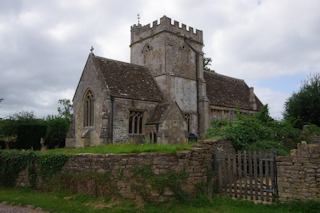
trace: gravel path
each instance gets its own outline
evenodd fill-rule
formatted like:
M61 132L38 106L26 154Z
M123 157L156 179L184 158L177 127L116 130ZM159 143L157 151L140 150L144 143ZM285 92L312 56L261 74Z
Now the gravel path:
M42 209L38 207L39 208L35 208L32 206L28 206L24 207L18 206L8 206L6 202L2 202L1 204L0 202L0 213L49 213L47 212L42 211Z

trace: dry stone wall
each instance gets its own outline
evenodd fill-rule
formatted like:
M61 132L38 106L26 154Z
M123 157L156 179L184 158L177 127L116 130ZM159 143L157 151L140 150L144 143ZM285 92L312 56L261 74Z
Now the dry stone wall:
M191 195L195 195L197 191L197 185L204 185L213 180L212 177L212 154L223 152L234 153L235 151L230 141L223 139L209 139L200 141L188 150L180 151L175 154L157 153L112 154L81 154L73 155L64 166L60 175L60 179L53 180L58 182L53 184L57 186L62 186L72 191L97 195L117 194L124 197L132 199L147 199L155 201L160 201L169 200L174 197L178 196L179 190ZM17 182L17 186L29 186L28 170L21 172ZM46 181L38 181L37 188L47 189Z
M311 142L311 143L316 144L320 144L320 136L310 136L309 138Z
M304 141L298 144L297 149L291 150L290 156L278 156L277 159L278 181L278 186L279 198L280 202L283 202L295 200L315 200L320 201L320 144L308 144Z

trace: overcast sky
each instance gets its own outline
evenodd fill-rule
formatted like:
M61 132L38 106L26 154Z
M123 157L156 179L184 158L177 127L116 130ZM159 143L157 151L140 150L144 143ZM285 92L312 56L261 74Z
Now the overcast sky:
M21 111L34 111L37 117L41 118L49 114L57 114L58 100L64 98L72 99L74 93L92 45L95 54L104 57L129 62L130 58L130 28L133 24L137 24L137 13L140 13L142 25L158 20L164 15L192 27L203 31L205 44L204 51L207 57L213 58L212 68L218 73L238 78L244 79L247 84L255 88L255 93L264 104L269 104L271 116L277 119L281 118L285 100L299 90L301 83L309 74L320 73L320 1L316 0L180 0L164 0L158 1L146 0L118 1L110 0L0 0L0 98L4 99L0 104L0 117L5 117Z

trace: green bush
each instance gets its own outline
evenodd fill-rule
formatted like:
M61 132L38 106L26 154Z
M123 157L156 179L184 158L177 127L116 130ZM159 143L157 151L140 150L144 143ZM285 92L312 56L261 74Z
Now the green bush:
M291 154L289 150L285 148L286 147L280 144L280 143L276 141L262 140L263 141L258 141L249 145L248 150L256 151L260 151L264 152L266 150L272 149L278 154L276 155L283 156Z
M0 149L5 149L6 148L6 144L5 141L0 139Z
M309 125L305 125L303 128L303 131L308 134L308 135L313 136L315 135L320 136L320 127L316 125L310 124Z
M65 142L66 134L68 130L69 124L67 120L63 118L58 117L53 119L52 119L47 122L48 123L48 127L47 132L45 136L45 145L50 149L56 148L57 147L62 148L65 146Z
M30 149L39 150L41 147L40 140L42 137L43 139L46 134L47 126L44 124L22 124L18 126L17 133L17 137L18 145L20 149Z
M207 130L206 138L213 138L218 136L227 138L231 139L234 146L237 150L245 149L248 150L262 150L262 147L268 147L277 149L282 154L288 154L291 149L296 148L296 144L301 141L306 139L305 138L300 129L294 128L294 123L289 120L277 121L273 121L270 117L268 113L268 106L266 105L260 112L253 115L249 114L242 114L238 113L233 121L225 120L219 120L211 122L211 129Z

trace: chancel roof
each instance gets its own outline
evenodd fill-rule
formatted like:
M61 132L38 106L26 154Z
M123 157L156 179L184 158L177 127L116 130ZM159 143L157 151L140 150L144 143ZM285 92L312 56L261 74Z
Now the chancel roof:
M142 66L137 65L108 59L102 57L96 56L92 53L92 57L95 68L101 71L110 91L112 96L117 97L125 98L142 100L155 101L159 102L162 101L162 94L155 81L151 75L148 69Z
M204 78L206 82L206 90L207 96L210 101L210 105L220 106L227 107L238 107L249 110L254 110L252 105L249 100L250 100L250 89L247 85L243 80L230 77L219 74L212 72L204 71ZM259 99L254 95L257 106L257 110L260 110L263 105Z

